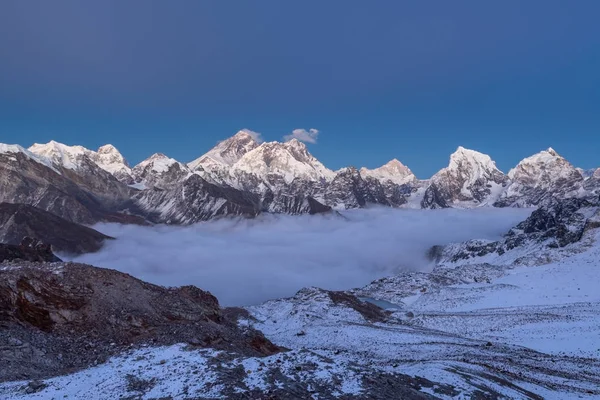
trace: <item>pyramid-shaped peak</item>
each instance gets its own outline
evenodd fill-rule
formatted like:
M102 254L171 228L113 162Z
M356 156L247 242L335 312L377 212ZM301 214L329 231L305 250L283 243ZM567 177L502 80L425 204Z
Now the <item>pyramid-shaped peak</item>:
M518 165L510 171L508 175L512 179L520 179L523 177L531 178L532 177L539 181L543 177L549 181L553 181L560 178L568 179L573 175L579 175L583 180L583 174L579 171L564 158L557 153L552 147L539 152L520 161Z
M485 157L490 158L489 155L479 152L475 150L469 149L462 146L458 146L457 150L451 155L464 155L474 157L481 157L481 156Z
M170 158L163 153L158 152L151 155L151 156L146 159L148 160L167 159Z
M397 159L393 158L385 164L380 167L370 170L366 168L362 168L361 171L368 171L372 172L379 171L386 171L392 173L398 173L402 175L412 174L409 168Z
M307 149L307 147L304 143L300 141L296 138L292 138L292 139L284 143L288 147L294 148L297 149Z
M565 160L551 147L524 159L518 165L527 164L538 164L553 163L561 160Z
M401 185L407 183L416 179L416 178L410 169L397 159L394 158L382 166L371 170L364 167L360 169L360 172L363 177L369 177L384 181L389 181Z
M229 139L248 141L253 141L257 143L261 143L262 141L260 133L245 128L240 130L233 136Z
M288 183L297 178L307 179L317 181L333 179L334 173L328 169L312 155L308 151L305 145L299 141L294 139L283 143L276 141L266 142L249 151L240 158L234 165L235 170L256 175L262 177L268 180L270 176L280 176Z
M383 165L386 166L398 168L408 168L402 162L395 158L393 158L385 164Z
M473 150L465 148L466 147L459 146L455 152L450 156L450 163L448 168L452 169L456 168L465 163L484 166L494 169L496 169L495 163L489 155Z
M39 143L35 143L34 146L37 146L51 148L59 148L72 147L70 146L65 144L54 140L50 140L48 143L44 144Z
M262 140L259 133L246 129L242 129L233 136L220 142L214 147L206 153L189 163L188 166L194 170L200 168L219 168L228 167L234 164L244 155L250 151L258 147Z
M107 154L116 153L120 153L116 147L111 144L107 144L98 148L97 152L100 154Z
M155 153L134 167L134 171L139 171L145 168L150 165L152 166L152 170L156 172L163 172L169 169L171 165L178 164L184 165L176 160L167 156L162 153Z

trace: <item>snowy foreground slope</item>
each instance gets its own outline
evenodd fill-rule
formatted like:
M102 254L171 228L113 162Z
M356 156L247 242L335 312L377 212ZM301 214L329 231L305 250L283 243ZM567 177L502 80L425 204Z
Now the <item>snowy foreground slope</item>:
M432 273L406 273L374 282L366 287L348 292L331 292L315 288L303 289L291 298L270 301L247 309L249 314L240 313L239 326L259 329L273 342L291 350L263 358L247 357L210 349L198 349L182 345L133 349L100 365L73 374L37 382L10 382L0 385L0 398L28 399L77 398L95 399L130 398L320 398L478 398L547 399L600 398L600 247L597 208L587 208L595 213L580 239L559 248L554 247L551 239L543 235L501 254L493 252L475 257L448 257L475 247L471 243L445 249Z

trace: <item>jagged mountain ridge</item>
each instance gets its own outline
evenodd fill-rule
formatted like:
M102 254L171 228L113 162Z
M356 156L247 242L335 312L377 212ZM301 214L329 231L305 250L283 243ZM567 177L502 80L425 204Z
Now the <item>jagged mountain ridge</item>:
M125 217L116 214L120 204L129 199L130 195L128 187L87 159L82 175L70 169L55 165L49 160L39 156L19 146L13 146L1 145L0 150L0 202L28 204L52 213L69 221L79 223L90 224L103 220L113 220Z
M125 158L122 155L114 146L109 144L102 146L96 151L91 150L78 145L70 146L55 141L51 141L46 144L35 143L27 150L41 157L48 159L53 165L57 165L68 169L75 170L80 169L87 158L122 182L130 185L134 181L131 169Z
M305 144L295 139L285 142L259 142L253 131L244 130L221 142L202 156L187 165L158 152L132 168L113 145L105 145L94 151L78 146L69 146L52 141L44 145L36 144L26 150L19 146L4 145L0 146L0 160L9 165L18 159L45 171L32 174L11 166L9 176L21 184L7 183L8 191L0 200L34 205L75 222L91 223L106 219L107 214L120 212L121 218L133 214L152 222L191 223L228 215L254 216L262 212L297 214L363 207L373 204L395 207L439 208L452 207L468 208L484 206L510 207L527 207L545 204L556 198L585 198L600 192L600 172L587 177L551 148L525 159L507 174L502 173L488 155L460 147L450 157L449 165L427 180L418 180L409 168L395 159L376 169L348 167L334 172L326 167L309 152ZM48 176L49 181L61 181L58 185L40 182L39 176ZM39 196L55 191L54 186L61 187L48 199Z

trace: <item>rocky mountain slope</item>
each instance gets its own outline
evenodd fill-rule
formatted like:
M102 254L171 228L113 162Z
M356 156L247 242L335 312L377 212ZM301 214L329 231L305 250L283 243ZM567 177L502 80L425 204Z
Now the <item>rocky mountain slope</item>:
M32 237L52 246L54 252L77 254L98 251L102 246L104 241L113 239L91 228L68 221L54 214L26 204L0 203L0 243L13 244L20 244L24 237Z
M435 248L431 256L436 257L438 263L456 262L473 258L481 260L488 258L505 257L514 249L521 249L519 263L537 265L545 260L531 255L526 256L522 253L526 248L534 249L536 254L545 249L559 249L580 241L586 232L600 227L600 197L592 199L585 199L571 198L563 200L557 200L536 210L525 220L509 231L502 240L493 242L474 240L464 243L448 246L438 253Z
M49 160L55 165L61 166L68 169L75 170L81 168L87 158L122 182L129 184L134 182L131 170L126 160L116 148L109 144L102 146L96 151L90 150L80 146L69 146L55 141L51 141L46 144L34 144L28 150L33 153Z
M238 328L221 309L216 298L209 293L192 286L170 289L149 284L117 271L98 268L81 264L51 263L45 264L20 262L15 264L6 264L0 270L0 323L4 327L0 333L0 346L11 351L2 353L2 366L0 380L45 377L54 374L103 362L110 356L120 352L134 344L151 343L161 345L185 342L195 347L208 347L230 351L249 356L262 356L276 353L280 350L255 330Z
M229 187L218 186L208 182L198 175L194 174L170 190L154 189L140 191L133 198L136 206L151 222L175 224L188 224L220 217L233 216L254 217L261 212L260 198L252 193L242 191Z
M497 202L495 206L536 206L552 200L552 198L561 198L580 197L586 195L583 186L584 178L580 171L578 170L551 148L523 160L513 169L508 173L511 183Z
M242 158L245 154L259 146L259 144L251 132L247 130L241 130L232 137L221 142L208 152L192 162L188 163L189 168L202 174L204 178L214 182L223 184L229 182L229 168Z
M137 187L144 189L150 189L154 188L163 189L167 189L175 187L191 174L190 169L185 165L161 153L157 153L136 165L132 170L132 175Z
M449 166L436 173L430 180L428 188L421 203L423 208L442 208L456 205L466 207L493 203L508 183L508 178L499 170L489 156L475 151L459 147L456 152L451 155Z
M587 169L577 168L577 169L585 179L589 178L593 176L596 174L600 175L600 168Z
M20 262L57 262L61 261L52 251L51 246L30 237L24 237L19 244L12 244L0 243L0 262L4 263L13 261Z
M134 217L151 222L188 223L229 215L252 216L262 212L297 214L379 205L394 207L444 208L449 207L468 208L485 206L508 207L531 207L550 203L555 199L592 197L600 193L600 171L585 175L552 149L524 159L505 176L489 156L460 147L450 157L449 165L427 180L418 180L407 166L395 159L376 169L348 167L334 172L327 168L310 153L305 144L295 139L284 143L274 142L258 143L256 134L244 129L232 137L221 142L198 159L185 164L159 153L152 156L131 168L115 147L108 144L95 151L78 146L68 146L55 142L33 145L29 151L18 146L4 145L0 148L0 171L4 171L0 201L30 204L77 223L92 223L103 220L127 221Z
M48 159L38 156L19 146L5 146L0 146L0 202L29 204L57 215L72 222L90 224L104 219L108 220L114 217L119 205L130 197L129 189L118 181L114 177L98 167L87 159L83 162L90 170L91 174L83 174L53 163Z

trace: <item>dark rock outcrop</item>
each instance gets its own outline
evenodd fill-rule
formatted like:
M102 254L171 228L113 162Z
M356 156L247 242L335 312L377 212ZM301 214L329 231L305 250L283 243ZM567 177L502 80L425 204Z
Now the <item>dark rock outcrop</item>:
M433 182L425 191L423 199L421 201L421 207L425 209L449 208L450 206L446 200L450 195L440 188Z
M40 241L29 237L24 237L19 245L11 244L0 244L0 262L13 261L47 262L56 262L61 260L53 254L51 246Z
M292 215L307 214L311 215L329 212L332 210L331 207L325 205L316 200L312 197L300 194L294 195L289 195L281 193L274 194L269 188L265 193L262 200L262 209L266 212L290 214Z
M520 223L506 234L503 240L492 242L477 240L472 240L459 245L450 245L442 251L432 249L431 254L438 259L444 258L450 261L482 256L492 253L503 254L510 250L523 246L528 243L536 242L543 247L560 248L579 241L587 230L600 227L600 198L587 199L575 198L569 198L562 200L554 200L551 204L541 207L533 212L526 220Z
M68 221L51 213L26 204L0 203L0 242L10 244L19 244L24 237L32 237L52 246L53 251L65 253L76 254L96 251L100 249L104 241L112 238L101 233L91 228Z
M339 171L333 180L326 189L324 197L326 204L332 204L346 209L353 208L363 207L369 204L380 204L389 205L383 189L380 183L373 180L369 183L363 179L359 171L353 167L348 167Z
M209 293L192 286L166 288L146 283L121 272L79 264L64 263L26 264L5 265L0 272L0 348L8 350L0 353L0 380L38 378L88 366L100 362L132 345L147 343L158 345L185 343L195 346L216 348L251 356L270 355L280 350L260 333L249 328L242 330L221 311L217 299Z
M594 209L600 206L600 201L591 201L586 199L572 198L559 201L550 206L540 208L534 211L529 218L519 224L507 234L507 239L518 237L523 234L540 241L544 241L550 239L555 241L551 245L558 247L562 247L580 240L585 230L588 223L593 223L589 219L590 215ZM585 210L590 210L590 212L585 212Z

